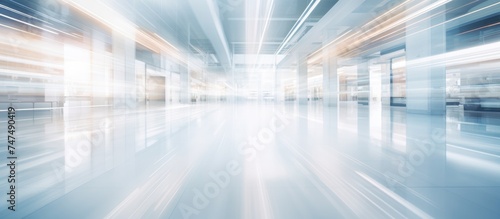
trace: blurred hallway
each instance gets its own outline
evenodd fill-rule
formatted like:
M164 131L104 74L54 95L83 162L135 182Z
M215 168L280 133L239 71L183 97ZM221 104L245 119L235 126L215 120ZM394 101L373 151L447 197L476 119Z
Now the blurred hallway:
M0 0L0 127L0 194L0 218L58 219L97 218L305 219L310 218L500 218L500 0L30 0Z

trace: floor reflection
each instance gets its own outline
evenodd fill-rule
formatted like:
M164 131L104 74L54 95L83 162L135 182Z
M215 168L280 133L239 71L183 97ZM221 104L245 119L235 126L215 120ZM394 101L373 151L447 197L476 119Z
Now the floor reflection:
M238 104L234 105L183 105L171 107L151 106L133 110L108 107L87 107L81 103L58 110L21 111L17 116L19 156L18 209L15 216L30 218L173 218L384 218L392 217L425 218L497 218L500 212L496 205L500 200L500 150L498 146L500 135L500 114L491 112L475 113L465 112L457 107L449 107L446 115L425 115L409 114L401 107L366 106L353 103L340 103L338 107L324 107L320 104L298 106L293 104L277 105ZM0 177L6 177L6 166L1 166ZM0 219L8 213L4 207L0 212ZM4 188L8 185L2 180L0 186ZM7 154L3 148L1 157Z

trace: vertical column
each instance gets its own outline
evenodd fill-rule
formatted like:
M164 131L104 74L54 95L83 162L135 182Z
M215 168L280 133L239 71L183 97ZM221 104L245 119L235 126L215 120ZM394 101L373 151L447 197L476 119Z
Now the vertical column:
M263 102L263 93L262 82L263 84L262 72L258 71L260 72L257 72L258 76L258 86L257 99L257 103L259 104Z
M391 135L392 131L391 118L391 105L390 107L391 101L391 67L390 60L386 60L382 65L381 80L382 87L381 98L381 112L382 126L381 130L382 134L381 139L382 145L391 145L392 138Z
M390 60L386 60L386 61L383 65L382 63L381 76L381 82L382 86L381 97L381 103L383 107L390 107L391 89L391 67Z
M285 86L283 74L283 70L279 69L276 66L277 87L276 94L276 98L278 103L285 103L285 93L284 86Z
M422 63L421 59L447 52L446 51L446 30L444 25L434 26L445 21L445 14L434 14L430 12L425 15L424 20L420 19L415 19L407 23L406 41L407 73L407 111L411 113L432 114L445 114L446 108L446 70L445 65L439 63L435 63L431 60ZM443 8L434 10L441 12Z
M179 65L180 75L180 89L181 95L180 93L181 98L180 102L184 104L189 104L191 100L190 99L190 73L188 68L189 67L181 64Z
M92 29L92 78L92 105L105 105L107 101L106 100L106 91L105 82L106 78L105 77L106 66L105 59L106 61L105 48L105 34L97 29Z
M369 95L369 105L375 105L378 107L382 106L381 105L382 91L382 64L378 64L378 60L374 59L372 59L369 63L369 77L368 75L369 90L370 94Z
M339 87L337 59L333 54L332 51L326 50L323 53L323 100L324 106L332 107L336 107L338 104L338 91Z
M278 69L275 63L273 67L274 75L274 83L275 81L274 88L274 101L275 103L279 103L281 101L280 98L280 88L281 78L279 74Z
M50 48L50 51L40 51L44 56L39 59L47 64L55 64L53 65L46 65L42 67L42 72L57 75L65 74L64 69L60 70L51 66L64 65L64 59L57 58L60 54L63 58L65 54L64 52L65 43L61 43L62 39L60 35L56 36L53 34L42 30L41 34L44 39L40 39L40 43L42 43L44 48ZM50 25L47 25L52 21L49 19L56 19L62 22L67 22L68 18L68 9L66 5L58 1L44 1L44 4L37 4L39 10L47 15L44 20L49 21L44 24L40 24L45 28L50 29ZM51 102L53 107L60 106L64 106L65 98L64 99L65 91L64 84L65 80L63 78L59 79L52 78L52 79L44 82L45 89L44 96L45 102ZM18 49L24 47L29 47L30 38L18 31L5 31L1 33L5 37L9 37L11 41L7 45L13 46L14 50L9 51L13 53L23 53ZM34 28L28 27L25 29L29 32Z
M91 67L92 105L103 105L107 104L106 87L106 62L106 36L103 31L96 29L91 29ZM108 146L106 139L110 137L106 134L106 129L108 125L108 111L98 107L96 108L92 108L92 115L91 119L92 123L92 134L89 136L91 144L90 159L93 178L101 174L107 170L105 167L106 161L106 150Z
M358 102L359 104L368 105L369 103L370 96L369 69L369 62L364 60L362 60L358 65L357 70L358 78L357 76L358 90Z
M298 60L297 61L297 79L296 83L297 87L297 103L301 105L306 105L308 102L308 72L307 59L308 58L299 56Z
M323 113L323 134L325 141L330 142L337 142L338 122L338 113L339 90L338 69L337 58L334 54L334 49L330 50L323 50Z
M115 166L125 162L128 164L133 164L133 156L135 152L135 147L136 125L137 117L134 113L137 104L136 97L137 92L136 87L135 60L135 39L134 30L130 30L125 36L122 32L112 31L113 73L114 77L113 82L113 98L114 112L113 147L113 159ZM124 167L122 174L126 174L126 167Z
M298 110L296 111L300 117L297 121L297 126L299 135L298 136L298 144L302 146L307 146L308 126L308 105L307 107L308 101L308 73L307 58L301 58L304 56L300 55L297 61L297 94L296 109Z
M369 67L369 78L370 90L369 105L370 135L370 139L374 142L381 146L382 136L382 106L381 102L382 92L382 82L381 78L382 72L382 65L377 63L380 61L376 59L371 59Z
M235 76L235 71L236 67L234 55L235 55L235 51L234 44L232 44L232 50L231 69L231 85L232 85L234 89L229 89L222 95L225 95L226 101L231 103L234 104L236 103L236 98L238 87L237 82ZM222 97L216 97L219 99Z
M186 52L186 62L184 66L181 62L179 65L180 77L180 86L181 98L180 102L184 104L188 104L191 103L190 81L190 52L188 49ZM187 45L190 45L191 35L190 24L188 24L187 33Z
M135 57L135 42L131 36L125 36L120 33L113 31L112 35L113 45L113 50L112 48L113 55L114 85L113 92L114 90L113 100L115 108L126 108L131 109L135 108L136 104L136 92Z
M358 114L357 122L358 120L358 140L364 140L369 139L370 135L370 116L368 104L369 104L370 95L369 72L369 61L362 59L357 66L357 72L358 108L357 110Z
M306 138L308 134L308 105L307 107L308 99L308 76L307 57L300 55L298 55L297 63L296 78L297 99L296 102L296 111L300 117L297 121L297 126L298 130L297 130L300 134L298 137L299 145L307 145Z
M165 94L165 106L169 106L167 105L171 104L171 73L170 64L168 60L168 55L164 52L163 51L160 55L160 58L161 68L165 75L165 85L164 83L165 90L164 88Z
M445 66L441 63L435 63L433 59L422 61L422 59L446 52L446 30L444 25L439 25L446 20L445 7L443 6L424 14L420 17L407 22L406 43L406 53L407 61L406 65L407 77L407 116L406 120L407 158L404 162L405 168L402 173L408 186L442 186L445 182L444 178L446 167L446 95L446 77ZM424 7L431 5L434 1L429 1Z

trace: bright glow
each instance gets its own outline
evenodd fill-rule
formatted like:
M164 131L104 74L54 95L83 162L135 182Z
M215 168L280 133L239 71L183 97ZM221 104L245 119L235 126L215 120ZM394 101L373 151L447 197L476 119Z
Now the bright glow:
M179 50L170 43L155 33L148 33L137 28L136 25L101 1L95 0L65 0L65 2L91 17L95 19L116 31L126 37L137 42L158 53L162 51L169 53L174 58L185 63L187 61L179 54Z
M73 46L69 45L65 45L64 49L65 57L64 63L65 95L66 97L70 97L91 96L91 89L90 78L91 68L90 55L89 51Z
M429 66L449 66L466 65L497 60L500 60L500 50L497 48L500 48L500 42L493 43L484 45L446 53L414 60L408 61L408 65L420 67Z
M269 6L268 12L267 14L265 23L263 32L260 38L258 49L257 55L258 54L260 54L263 42L264 39L266 34L272 13L274 9L274 0L270 0L268 4Z
M392 63L392 67L393 69L404 68L406 67L406 59L400 59L402 60L397 60L397 61Z

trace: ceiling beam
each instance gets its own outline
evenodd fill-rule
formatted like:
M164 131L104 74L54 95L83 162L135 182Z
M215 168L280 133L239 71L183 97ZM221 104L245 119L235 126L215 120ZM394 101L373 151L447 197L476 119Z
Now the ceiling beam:
M218 59L226 72L229 72L231 67L231 57L232 57L222 24L220 18L218 6L216 5L215 1L211 0L189 0L190 5L195 15L198 22L202 28L205 34L211 43L216 53Z

